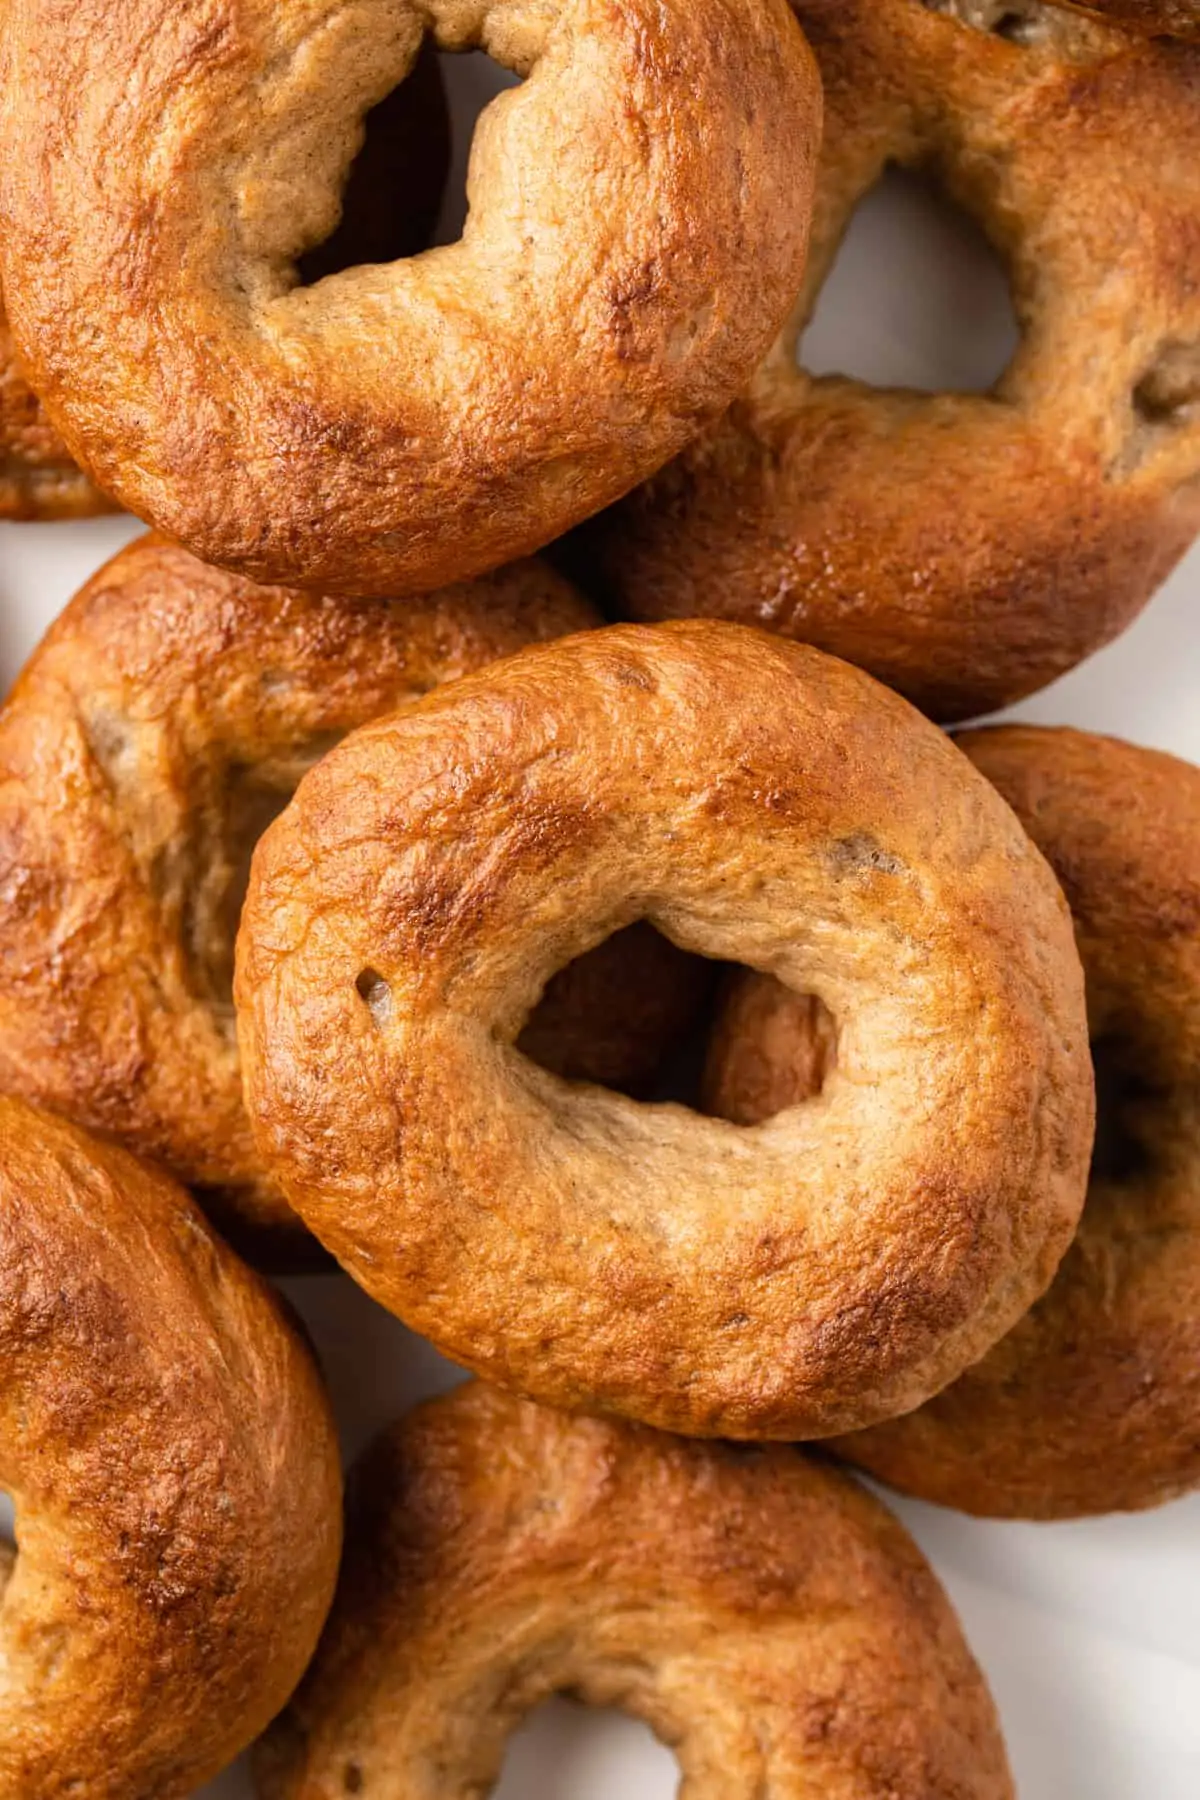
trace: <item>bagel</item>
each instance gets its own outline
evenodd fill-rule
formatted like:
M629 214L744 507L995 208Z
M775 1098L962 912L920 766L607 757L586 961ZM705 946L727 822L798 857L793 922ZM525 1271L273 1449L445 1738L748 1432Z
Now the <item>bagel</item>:
M935 1401L910 1417L838 1447L852 1459L909 1492L978 1514L1053 1519L1152 1508L1200 1486L1200 771L1169 756L1081 733L1016 727L971 734L963 747L1006 797L1061 877L1072 908L1085 971L1101 1108L1096 1158L1080 1233L1048 1294L1001 1344Z
M808 274L794 314L741 402L668 468L595 523L573 549L616 613L641 619L712 614L797 637L860 664L940 720L960 719L1008 704L1065 672L1131 622L1200 530L1200 48L1149 41L1032 1L791 0L825 76L827 125ZM842 377L815 378L796 365L797 348L856 206L892 164L930 176L978 221L1008 263L1023 342L1008 370L988 395L884 390Z
M618 1413L697 1435L813 1437L910 1408L983 1353L1044 1289L1074 1230L1085 1188L1093 1109L1081 976L1062 893L1006 806L941 733L859 671L768 635L706 621L593 632L527 651L355 733L311 772L257 847L238 942L235 985L247 1102L263 1163L310 1228L365 1289L457 1362L541 1401ZM756 1132L564 1082L519 1055L514 1040L548 976L613 931L642 917L687 952L753 964L825 997L841 1025L843 1069L818 1102Z
M7 1800L183 1800L240 1753L286 1702L312 1654L333 1595L340 1548L340 1468L334 1423L308 1349L265 1285L237 1262L174 1184L123 1152L7 1098L0 1111L0 1479L15 1503L17 1554L3 1578L3 1688L0 1697L0 1797Z
M243 1108L230 988L235 930L251 849L262 824L284 805L304 768L345 730L527 643L593 625L596 615L559 576L533 561L402 606L355 602L258 587L200 564L185 551L148 536L126 549L84 587L34 654L0 717L0 1086L125 1142L195 1186L219 1227L246 1250L279 1266L316 1250L259 1163ZM637 1085L698 1013L708 972L645 928L599 948L589 969L565 970L537 1021L533 1054L554 1068Z
M367 118L362 149L349 173L339 221L331 236L304 259L303 278L311 282L354 263L416 254L431 242L450 164L450 125L447 98L436 55L426 48L418 58L408 81ZM90 482L70 456L21 370L0 298L0 519L57 519L92 516L115 510L115 505Z
M801 280L820 115L819 77L784 0L271 0L213 0L197 12L167 0L129 0L86 16L75 0L11 0L6 13L7 134L25 153L0 161L0 261L15 336L51 412L75 454L132 510L205 558L258 579L359 594L419 594L536 549L650 474L731 401L768 347ZM404 78L425 33L444 50L484 49L526 81L488 106L476 131L468 183L472 210L461 242L387 267L363 266L312 286L297 286L296 259L325 234L361 116ZM778 218L780 183L795 203Z
M1078 732L1007 726L963 735L958 743L1007 799L1066 887L1084 965L1101 1103L1096 1156L1081 1230L1047 1295L988 1356L922 1410L836 1444L838 1451L906 1492L974 1513L1025 1518L1063 1518L1150 1507L1200 1486L1200 873L1200 771L1167 756ZM808 1097L828 1074L812 1012L774 981L739 976L722 1010L710 1050L705 1102L721 1115L752 1125Z
M482 1800L499 1777L507 1740L526 1714L559 1691L639 1717L676 1751L688 1800L808 1800L818 1792L849 1800L1012 1800L1013 1789L993 1704L944 1592L905 1530L858 1485L790 1448L748 1452L691 1443L612 1423L569 1419L474 1384L417 1409L369 1450L352 1481L347 1564L320 1652L298 1695L254 1754L259 1800L342 1800L346 1794L404 1795L406 1800Z

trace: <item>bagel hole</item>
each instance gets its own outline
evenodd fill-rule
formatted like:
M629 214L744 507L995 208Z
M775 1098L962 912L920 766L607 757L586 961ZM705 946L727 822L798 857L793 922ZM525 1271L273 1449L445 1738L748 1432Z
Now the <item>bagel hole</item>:
M699 1045L716 987L716 965L677 948L644 919L615 933L553 975L517 1039L516 1048L531 1061L564 1080L589 1082L640 1100L680 1098Z
M1175 342L1165 347L1133 391L1134 414L1142 425L1155 431L1168 431L1181 426L1200 416L1200 345Z
M410 74L365 117L363 145L352 164L343 187L340 220L330 235L304 253L297 263L298 284L305 287L357 265L387 263L418 254L431 245L443 199L451 151L451 129L442 74L442 59L430 41L425 42Z
M1037 32L1042 28L1041 23L1011 11L1005 11L991 28L995 35L1017 43L1028 43L1036 40Z
M219 1019L232 1031L234 954L238 928L249 883L252 858L259 839L288 805L305 771L337 741L338 734L320 734L297 746L291 755L254 765L237 763L200 772L191 810L190 830L157 851L149 875L163 912L179 917L181 939L186 949L193 990L211 1005Z
M531 1713L509 1741L501 1778L493 1793L493 1800L614 1800L614 1796L636 1793L640 1800L674 1800L682 1777L677 1759L644 1724L617 1710L586 1707L564 1698L555 1698Z
M460 241L468 215L467 174L475 131L480 115L497 95L521 84L521 78L497 63L483 49L461 53L441 53L440 60L442 75L449 101L451 123L449 170L433 240L440 247Z
M0 1490L0 1601L2 1601L13 1574L18 1554L15 1521L15 1510L13 1500L8 1493Z
M1155 1161L1139 1119L1142 1108L1154 1098L1153 1089L1129 1066L1127 1049L1115 1039L1100 1038L1091 1044L1096 1086L1096 1130L1091 1167L1091 1181L1097 1184L1121 1186L1137 1183L1153 1174Z
M395 261L460 241L468 214L467 175L476 125L487 105L501 93L520 84L520 77L498 64L485 51L439 52L428 39L410 75L367 115L363 147L351 167L343 192L341 218L332 234L301 257L296 267L299 284L304 287L355 266Z
M701 1110L735 1125L754 1127L783 1112L820 1097L838 1064L838 1029L835 1017L818 995L796 993L773 979L758 977L746 982L744 970L728 979L724 1004L710 1045L701 1083Z
M799 347L798 357L809 374L849 377L876 387L933 393L988 393L995 388L1019 348L1020 334L1005 264L976 222L927 177L891 166L862 200L852 218Z
M387 1025L392 1017L393 1007L392 991L386 979L371 967L360 972L356 980L357 992L367 1007L376 1026L381 1028Z

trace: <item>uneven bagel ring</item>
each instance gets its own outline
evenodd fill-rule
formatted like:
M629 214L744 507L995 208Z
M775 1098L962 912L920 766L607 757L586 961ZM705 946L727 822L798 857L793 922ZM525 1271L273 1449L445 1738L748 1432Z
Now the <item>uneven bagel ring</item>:
M309 260L304 273L308 279L350 263L417 253L430 243L449 166L450 142L447 100L436 56L422 53L404 87L368 120L364 148L350 175L337 231ZM0 298L0 519L57 519L94 516L115 510L115 503L100 492L74 462L20 368Z
M1101 1106L1097 1157L1080 1232L1048 1294L1001 1344L944 1393L914 1415L839 1445L839 1451L904 1490L978 1514L1059 1518L1152 1507L1200 1487L1200 770L1161 754L1077 732L1008 728L968 734L962 746L1011 803L1060 876L1072 907L1085 973Z
M231 995L234 936L253 843L314 759L350 728L528 643L593 626L597 616L564 580L532 561L416 601L388 605L264 589L201 564L181 549L147 536L121 553L83 588L36 651L0 716L0 1087L118 1138L195 1186L224 1233L277 1265L316 1251L259 1162L243 1107ZM708 974L647 929L597 950L592 967L565 971L538 1020L535 1055L555 1068L618 1081L642 1079L698 1008Z
M926 1800L1013 1800L995 1709L947 1599L907 1532L855 1482L789 1448L749 1452L673 1439L615 1423L569 1418L473 1383L419 1408L376 1441L352 1477L347 1561L320 1653L296 1698L256 1751L254 1770L260 1800L343 1800L347 1793L405 1794L406 1800L462 1800L492 1791L509 1737L527 1713L560 1691L640 1717L677 1752L689 1800L807 1800L826 1791L848 1800L919 1794Z
M120 1150L5 1098L0 1110L0 1481L15 1501L18 1553L0 1606L0 1795L5 1800L184 1800L239 1753L283 1706L307 1664L332 1599L340 1549L340 1469L334 1424L311 1356L268 1288L236 1261L174 1184Z
M31 148L0 164L0 259L15 336L70 447L131 509L211 561L257 578L350 593L425 592L539 547L652 472L730 402L768 346L801 279L820 114L819 79L784 0L217 0L196 11L169 0L131 0L86 16L75 0L14 0L6 18L8 132ZM476 131L469 177L472 211L461 243L385 267L363 266L306 289L295 284L295 259L325 234L360 116L403 78L426 32L445 50L484 49L527 80L488 106ZM776 197L783 180L796 203L781 226Z
M1046 1286L1076 1224L1086 1180L1092 1101L1080 972L1060 891L1006 806L942 734L866 676L812 650L735 627L697 621L658 628L617 627L530 650L354 734L305 778L290 806L259 842L239 934L235 985L247 1102L263 1162L311 1229L367 1291L460 1363L540 1400L617 1412L698 1435L814 1437L914 1406L982 1353ZM818 1102L751 1134L671 1105L645 1107L601 1090L567 1086L517 1053L513 1043L548 974L635 918L646 918L684 950L759 966L827 999L842 1028L841 1073Z
M957 742L1010 803L1063 882L1072 909L1084 970L1101 1099L1097 1153L1080 1231L1046 1296L985 1358L919 1411L838 1443L836 1450L906 1492L980 1515L1063 1518L1150 1507L1200 1486L1200 818L1200 771L1164 755L1075 731L1007 727L964 734ZM831 1062L822 1049L823 1019L774 981L737 977L712 1035L705 1100L719 1115L754 1124L818 1090Z
M825 76L827 125L808 273L795 313L742 402L662 473L584 531L583 547L618 613L645 619L713 614L798 637L861 665L941 720L968 717L1016 700L1064 672L1128 625L1200 530L1200 47L1149 41L1029 0L953 0L940 12L916 0L792 0ZM991 395L891 392L839 377L813 378L796 366L796 349L856 206L892 163L932 175L980 222L1009 264L1023 344Z

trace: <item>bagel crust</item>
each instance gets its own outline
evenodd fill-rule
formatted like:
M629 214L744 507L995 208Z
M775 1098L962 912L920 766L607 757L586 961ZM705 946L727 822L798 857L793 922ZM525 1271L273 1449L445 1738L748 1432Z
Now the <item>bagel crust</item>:
M769 346L801 281L820 116L820 81L785 0L212 0L200 8L165 0L80 5L79 0L11 0L6 13L5 135L25 152L0 161L0 261L15 336L51 413L74 452L128 507L207 559L261 580L377 596L425 592L537 548L648 476L730 403ZM310 287L297 285L296 260L326 233L363 114L405 77L426 31L445 50L483 49L526 81L488 106L476 131L469 176L471 215L460 243L386 266L362 266ZM779 218L780 184L792 202Z
M258 843L239 938L235 987L248 1107L264 1163L313 1232L367 1290L456 1361L539 1400L616 1412L687 1433L751 1437L814 1437L911 1408L984 1352L1046 1286L1074 1230L1086 1181L1092 1110L1081 975L1061 892L1006 806L943 735L856 669L764 634L704 621L656 628L616 627L533 649L354 734L305 778L289 808ZM823 999L839 1023L839 1070L818 1101L758 1131L561 1082L513 1049L523 1023L550 973L638 917L691 953L758 966Z
M579 554L617 613L645 620L708 614L769 628L857 662L939 720L966 719L1039 689L1119 633L1144 605L1200 531L1200 51L1200 47L1154 41L1027 0L791 0L825 77L826 128L807 277L793 316L740 402L671 465L584 531ZM1007 371L988 395L882 390L845 377L812 377L797 364L797 349L857 205L893 164L930 178L980 224L1007 263L1023 341Z
M0 297L0 520L40 519L44 520L94 516L113 510L113 504L102 495L75 464L28 383L19 364Z
M834 1800L1012 1800L1013 1790L993 1705L944 1592L905 1530L858 1485L791 1448L748 1452L686 1442L628 1426L562 1416L474 1384L421 1407L377 1441L352 1478L347 1562L319 1656L295 1700L255 1752L259 1800L342 1800L347 1793L404 1795L405 1800L463 1800L493 1791L509 1736L532 1709L561 1691L641 1718L677 1753L688 1800Z
M340 1470L334 1425L311 1356L271 1292L212 1235L181 1189L130 1156L7 1098L0 1101L0 1482L14 1499L18 1553L5 1578L0 1624L0 1797L11 1800L186 1800L258 1734L288 1698L312 1654L333 1594L340 1549Z
M447 100L436 55L423 52L403 88L369 119L365 146L350 175L337 230L306 260L305 277L311 281L348 263L417 253L429 244L436 222L450 160L450 133ZM0 518L49 520L93 516L115 510L115 505L90 482L69 454L20 367L0 299Z
M283 807L305 768L346 730L530 643L595 625L598 617L563 579L533 560L419 600L389 605L262 588L201 564L183 550L148 536L123 551L86 585L42 642L0 716L0 1087L120 1139L195 1186L225 1233L274 1264L309 1257L316 1249L260 1165L242 1103L231 989L234 935L252 847L264 824ZM636 1085L650 1077L669 1043L697 1017L708 972L643 926L557 979L534 1026L533 1055L566 1073Z
M969 756L1008 799L1060 876L1073 911L1084 966L1101 1104L1096 1161L1080 1232L1048 1294L1001 1344L937 1399L913 1415L837 1445L840 1452L905 1491L974 1513L1015 1517L1060 1518L1153 1507L1200 1486L1200 770L1165 755L1082 733L1021 727L971 733L961 741Z

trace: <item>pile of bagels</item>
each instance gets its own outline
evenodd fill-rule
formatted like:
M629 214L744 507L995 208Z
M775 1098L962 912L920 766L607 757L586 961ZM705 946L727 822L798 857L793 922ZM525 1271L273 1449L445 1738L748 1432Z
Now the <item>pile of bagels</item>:
M634 1713L675 1750L691 1800L1012 1800L995 1707L943 1591L903 1528L851 1471L975 1516L1049 1520L1151 1508L1200 1487L1200 769L1114 738L1016 724L957 729L1038 690L1123 631L1200 534L1200 0L141 0L2 0L0 38L0 518L45 521L126 509L150 527L86 583L35 650L0 712L0 1485L14 1501L15 1542L0 1546L0 1800L185 1800L249 1747L260 1800L482 1800L522 1719L558 1692ZM990 393L913 393L805 371L801 343L852 215L890 167L930 180L979 223L1008 265L1021 344ZM336 1267L475 1379L400 1419L343 1479L337 1431L316 1354L272 1277ZM478 120L462 239L430 249L451 153L441 53L483 51L519 78Z

